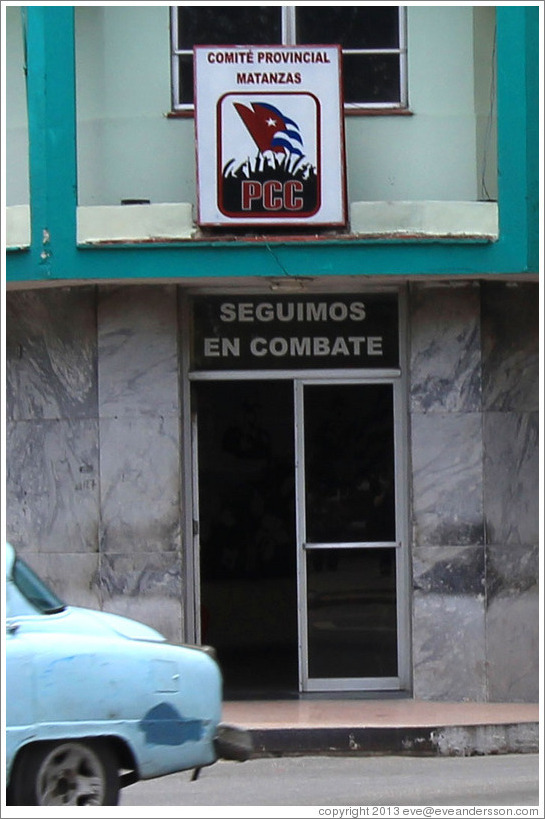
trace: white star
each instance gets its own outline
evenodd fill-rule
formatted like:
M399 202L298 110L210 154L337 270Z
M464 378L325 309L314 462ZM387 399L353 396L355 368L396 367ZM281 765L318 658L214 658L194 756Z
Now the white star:
M271 127L277 126L276 125L276 120L271 118L269 118L266 122L267 125Z

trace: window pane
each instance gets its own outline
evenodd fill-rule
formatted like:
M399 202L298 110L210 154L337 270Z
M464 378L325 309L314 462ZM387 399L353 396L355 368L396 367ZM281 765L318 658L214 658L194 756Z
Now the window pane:
M372 49L381 48L399 48L398 7L392 6L324 7L312 6L297 8L297 39L299 43L314 44L338 43L344 48Z
M354 549L332 548L307 551L308 637L308 669L310 678L342 678L385 677L397 675L396 567L395 549Z
M281 9L268 6L233 6L224 8L220 6L208 7L187 7L178 7L178 49L192 49L194 45L215 45L244 44L248 45L281 44Z
M400 74L399 59L397 55L343 55L343 71L344 103L400 103Z
M308 543L353 542L393 542L395 538L393 393L391 385L332 385L306 386L304 395L307 538Z
M193 104L193 88L194 84L193 55L180 55L178 64L179 70L179 102L182 103Z

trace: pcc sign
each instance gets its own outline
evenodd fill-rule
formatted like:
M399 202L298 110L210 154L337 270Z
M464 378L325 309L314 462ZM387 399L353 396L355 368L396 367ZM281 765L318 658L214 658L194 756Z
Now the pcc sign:
M198 200L198 221L201 226L286 225L345 225L346 209L340 46L194 46L194 57Z

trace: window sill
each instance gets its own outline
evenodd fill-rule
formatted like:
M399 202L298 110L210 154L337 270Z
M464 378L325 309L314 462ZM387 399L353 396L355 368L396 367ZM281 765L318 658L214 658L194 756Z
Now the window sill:
M329 230L317 236L315 228L306 240L410 240L492 241L498 240L498 213L497 202L406 201L402 202L353 202L350 207L350 223L348 229L337 231ZM214 241L231 238L228 225L220 230L200 231L193 219L192 203L162 204L128 206L78 207L78 244L87 245L105 242L131 242ZM249 227L243 238L249 241L282 239L280 230L261 235L256 231L254 236ZM299 240L306 231L303 226L291 240Z
M347 117L375 117L398 116L413 116L413 111L408 108L382 108L358 107L350 107L344 106L344 115ZM189 110L178 110L166 112L164 115L167 119L194 119L194 109Z

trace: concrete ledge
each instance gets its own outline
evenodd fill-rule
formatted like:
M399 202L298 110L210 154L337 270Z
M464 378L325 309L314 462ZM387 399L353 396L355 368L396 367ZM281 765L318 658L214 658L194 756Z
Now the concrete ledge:
M250 729L254 757L326 754L360 755L375 754L454 756L524 753L539 753L539 723L522 723L524 724L463 726L363 728L339 727L260 729Z
M353 202L350 207L351 234L364 237L435 238L469 239L487 241L497 240L499 234L498 221L498 208L496 202L405 201L393 202Z
M102 242L165 241L192 239L195 229L192 218L192 203L165 203L161 204L142 204L111 206L93 206L77 207L77 244L94 244Z
M30 246L30 209L29 205L20 205L18 206L11 206L6 208L6 248L11 249L22 249Z
M439 755L459 756L516 753L537 753L539 749L539 723L524 723L522 724L454 726L444 727L433 732L431 737Z
M355 202L350 205L350 237L375 239L445 239L490 242L498 239L498 208L495 202L408 201L404 202ZM193 220L193 206L187 203L140 204L112 206L83 206L77 208L77 242L81 245L91 245L103 242L155 242L195 239L197 228ZM6 248L11 249L30 247L30 209L28 205L6 207Z

